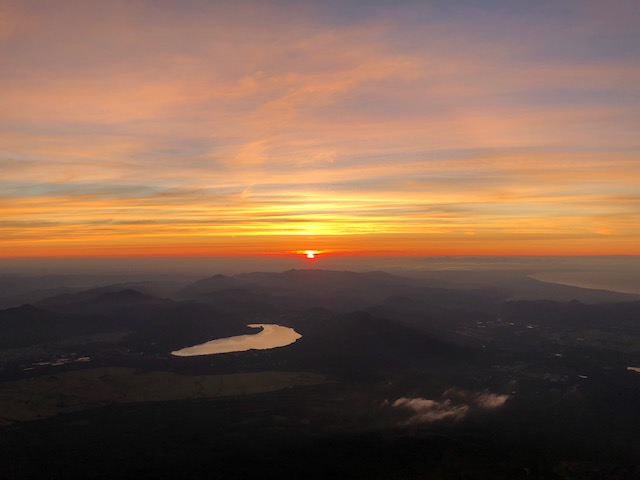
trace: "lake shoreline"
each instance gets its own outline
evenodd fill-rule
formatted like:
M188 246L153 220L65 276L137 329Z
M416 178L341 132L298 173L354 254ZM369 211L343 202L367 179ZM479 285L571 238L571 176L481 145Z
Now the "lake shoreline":
M171 352L171 355L182 357L199 356L240 352L252 350L265 350L287 346L293 343L303 336L291 328L273 324L248 324L247 326L251 328L259 328L262 330L255 334L242 335L231 337L215 339L204 343L184 348Z

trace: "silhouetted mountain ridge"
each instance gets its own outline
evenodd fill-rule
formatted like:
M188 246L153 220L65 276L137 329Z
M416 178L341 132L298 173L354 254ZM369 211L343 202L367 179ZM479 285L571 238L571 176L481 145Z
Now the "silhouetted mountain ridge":
M552 326L588 328L610 328L614 325L619 328L636 328L640 334L640 302L628 302L588 305L576 300L572 300L568 302L561 302L546 300L539 300L535 301L524 301L506 302L502 309L502 316L505 321L511 321L526 324L526 323Z
M14 348L60 340L75 336L84 335L113 330L112 326L101 316L88 316L73 314L64 314L47 310L27 304L22 306L0 311L0 348Z

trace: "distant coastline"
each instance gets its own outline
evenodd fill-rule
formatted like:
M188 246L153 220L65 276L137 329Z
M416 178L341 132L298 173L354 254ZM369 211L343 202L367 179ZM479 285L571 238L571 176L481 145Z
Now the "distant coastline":
M628 294L636 294L640 295L640 284L633 282L629 284L625 284L623 280L609 279L600 279L595 275L590 272L545 272L528 275L529 278L544 282L583 288L603 290Z

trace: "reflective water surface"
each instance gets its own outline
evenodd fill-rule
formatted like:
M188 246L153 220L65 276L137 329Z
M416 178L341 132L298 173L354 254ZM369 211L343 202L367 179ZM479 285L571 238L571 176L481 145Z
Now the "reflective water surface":
M171 352L172 355L179 356L195 356L247 351L252 349L263 350L286 346L292 344L302 336L292 328L271 324L250 324L249 327L263 330L256 334L237 336L217 339L201 344L185 348Z

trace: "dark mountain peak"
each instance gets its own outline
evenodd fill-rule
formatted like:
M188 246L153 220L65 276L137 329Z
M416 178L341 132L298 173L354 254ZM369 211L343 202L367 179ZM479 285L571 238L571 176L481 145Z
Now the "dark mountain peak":
M229 279L231 278L222 274L217 274L213 276L212 275L211 279L224 280Z
M236 275L235 278L245 281L256 281L281 282L301 280L308 281L320 281L324 282L328 281L363 282L382 280L389 281L406 281L407 279L382 272L356 272L344 270L308 269L291 269L283 272L258 272Z
M347 281L364 282L402 283L403 284L410 283L411 279L395 275L381 271L373 271L357 272L346 270L307 269L292 269L278 274L274 274L275 276L286 277L293 277L326 280L335 279Z
M27 310L39 310L38 308L31 304L27 303L15 308L15 310L20 310L18 309Z
M3 310L0 313L13 316L23 316L37 314L45 311L41 309L30 304L23 304L23 305Z
M188 297L198 296L235 287L237 285L237 281L233 278L220 274L216 274L216 275L199 280L196 281L188 285L178 292L180 296Z
M354 272L339 271L335 270L317 269L290 269L285 271L279 272L256 272L248 273L237 275L239 277L254 276L269 277L273 277L300 276L329 275L335 275L347 273L352 273Z
M63 307L92 300L99 298L105 294L125 290L128 288L123 284L119 283L84 290L74 293L65 293L46 298L38 302L37 303L46 307Z
M125 289L117 291L105 293L96 298L95 301L100 302L116 303L121 302L135 302L152 300L156 300L155 298L144 294L136 290L132 289Z

